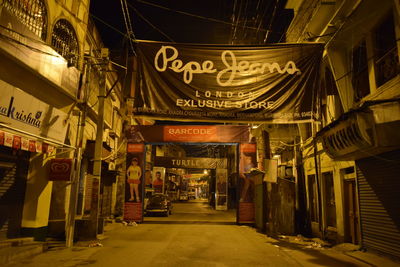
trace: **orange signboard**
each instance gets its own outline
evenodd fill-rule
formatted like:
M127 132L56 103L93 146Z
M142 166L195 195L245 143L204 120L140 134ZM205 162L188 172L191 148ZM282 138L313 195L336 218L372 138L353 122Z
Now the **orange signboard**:
M196 125L192 126L164 126L164 140L167 141L190 142L210 142L217 139L217 128L214 126L203 126Z

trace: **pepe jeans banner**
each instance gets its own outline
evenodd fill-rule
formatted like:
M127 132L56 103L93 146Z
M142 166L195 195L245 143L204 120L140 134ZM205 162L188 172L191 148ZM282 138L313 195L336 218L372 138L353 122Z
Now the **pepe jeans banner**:
M282 44L266 46L242 46L202 45L150 42L139 42L137 46L138 62L138 81L133 112L134 116L170 119L181 119L203 121L260 121L289 122L307 121L315 119L315 102L319 93L320 70L323 48L322 44Z

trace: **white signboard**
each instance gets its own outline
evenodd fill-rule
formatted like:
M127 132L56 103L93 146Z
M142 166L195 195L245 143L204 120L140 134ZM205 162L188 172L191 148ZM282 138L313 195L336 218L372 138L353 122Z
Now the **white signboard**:
M264 181L268 182L275 183L277 182L278 172L278 160L276 159L266 159L265 162L265 170Z
M49 138L63 143L65 139L67 127L67 114L45 103L17 88L1 80L0 81L0 90L1 94L0 101L0 122L14 128L45 138Z

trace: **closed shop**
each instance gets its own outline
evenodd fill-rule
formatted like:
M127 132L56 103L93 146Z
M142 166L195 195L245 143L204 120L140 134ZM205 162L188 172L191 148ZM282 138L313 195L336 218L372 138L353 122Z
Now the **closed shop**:
M370 157L361 159L356 161L357 170L360 212L360 218L362 238L362 246L367 249L370 249L385 253L393 256L400 257L400 150L397 150Z
M11 148L0 146L0 241L9 238L15 238L20 236L21 223L26 186L28 168L29 164L29 152L12 150Z

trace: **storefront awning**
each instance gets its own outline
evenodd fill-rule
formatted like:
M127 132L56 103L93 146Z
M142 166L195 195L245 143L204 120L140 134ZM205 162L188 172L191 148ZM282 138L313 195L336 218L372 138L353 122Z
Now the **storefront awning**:
M12 148L18 150L23 150L31 152L44 153L52 153L55 148L66 148L75 149L75 147L62 143L58 141L47 138L42 137L17 129L8 126L0 122L0 145Z

